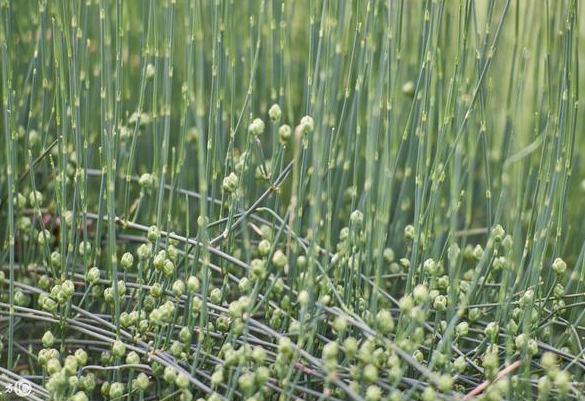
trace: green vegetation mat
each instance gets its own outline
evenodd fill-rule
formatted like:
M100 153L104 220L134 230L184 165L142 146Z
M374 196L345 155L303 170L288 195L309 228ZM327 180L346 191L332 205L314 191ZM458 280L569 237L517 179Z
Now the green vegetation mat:
M585 399L585 128L579 98L583 92L585 13L577 0L0 0L0 400L155 400L336 401Z

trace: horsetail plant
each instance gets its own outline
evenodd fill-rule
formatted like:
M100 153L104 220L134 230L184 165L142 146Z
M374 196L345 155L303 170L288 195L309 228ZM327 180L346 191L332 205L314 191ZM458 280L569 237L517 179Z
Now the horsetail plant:
M1 134L0 139L0 399L47 400L353 400L582 399L585 385L585 238L582 199L585 179L580 93L584 10L578 0L529 2L505 0L274 0L0 1Z

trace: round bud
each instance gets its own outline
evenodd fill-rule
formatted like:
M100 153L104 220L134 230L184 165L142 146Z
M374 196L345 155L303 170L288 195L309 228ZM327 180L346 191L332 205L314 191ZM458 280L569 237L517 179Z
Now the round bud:
M263 133L265 126L264 122L259 118L255 118L250 124L248 128L248 131L250 135L257 136L261 135Z
M363 376L365 380L367 383L371 383L375 382L378 378L378 368L372 364L367 364L364 368L363 372Z
M446 308L447 303L447 299L445 296L441 295L440 295L436 297L434 301L433 306L436 311L441 312L445 310Z
M532 356L535 356L538 352L538 342L532 338L528 340L527 345L527 349L528 353Z
M73 296L75 288L74 287L74 283L70 280L66 280L62 283L61 287L64 294L66 298L70 298Z
M51 348L54 342L54 337L51 331L46 331L43 336L42 339L43 346L46 348Z
M338 343L334 341L329 343L328 343L323 347L322 356L323 359L332 359L337 358L338 348Z
M89 241L83 241L79 243L79 248L78 248L80 256L89 255L91 252L91 245Z
M282 111L279 105L277 104L273 104L268 111L268 113L269 117L272 122L276 122L280 120L282 115Z
M431 276L435 276L437 273L438 268L437 267L437 263L431 258L428 259L427 258L423 264L423 270L426 274Z
M222 186L224 191L229 194L233 193L236 189L237 189L239 180L237 175L233 172L230 173L230 174L223 179Z
M526 334L522 333L520 334L514 338L514 343L516 347L516 349L521 350L525 347L527 342L527 338Z
M427 287L423 284L418 284L413 290L413 295L415 303L419 304L424 304L427 302L429 295Z
M140 391L146 391L150 383L149 380L148 376L144 373L141 372L136 378L133 382L133 388L135 388L139 390Z
M149 240L153 242L157 240L160 236L161 235L160 231L157 226L153 225L148 228L147 236Z
M41 192L35 190L30 192L29 197L29 202L32 207L40 207L43 201L43 196Z
M164 370L163 379L168 383L174 383L177 377L177 373L175 369L171 366L167 366Z
M177 297L179 297L184 294L185 290L185 284L182 280L178 279L173 283L172 288L173 295L174 295Z
M390 248L385 248L383 252L383 256L384 260L386 263L390 263L394 261L395 260L395 256L394 251Z
M47 230L46 229L39 231L39 232L37 236L37 241L40 245L49 244L52 242L52 236L50 232Z
M502 242L502 244L505 250L509 252L513 244L513 240L511 234L510 236L509 234L505 236Z
M170 348L170 350L171 354L178 358L180 357L183 351L183 345L178 341L174 341Z
M427 386L423 392L421 396L421 400L424 401L434 401L437 399L436 390L432 389L434 388L430 386Z
M499 332L499 325L495 322L489 322L484 331L487 337L491 339L494 342Z
M200 283L199 279L195 276L189 276L188 280L187 281L187 287L190 292L196 292L200 287Z
M388 373L388 378L390 382L394 384L399 382L402 378L404 374L403 370L399 365L395 365L390 368L387 373ZM403 398L399 398L400 401Z
M272 262L277 268L281 269L287 264L288 260L287 256L280 250L277 250L274 254L272 258Z
M189 379L187 375L183 373L180 373L175 380L175 383L179 388L184 389L189 387L190 383Z
M112 400L122 399L121 398L124 394L124 386L122 383L116 382L112 383L109 387L109 395Z
M357 352L358 348L358 343L356 338L350 336L345 339L343 345L346 354L348 358L353 358Z
M164 275L167 277L171 276L174 272L175 270L175 266L173 262L171 260L167 259L164 263L163 269L162 270Z
M309 295L308 291L304 290L298 293L298 301L299 305L303 307L307 305L310 299L310 295Z
M238 385L244 394L250 394L253 392L254 388L254 376L250 373L249 372L242 374L238 379Z
M359 210L355 210L351 213L350 217L350 221L353 226L357 228L359 228L362 226L364 218L363 213Z
M463 373L467 367L467 363L464 356L460 356L454 361L453 365L456 371L460 373Z
M473 256L476 260L480 260L483 256L484 252L483 248L478 243L473 250Z
M49 312L54 313L56 312L58 305L53 299L46 297L47 298L43 298L42 305L43 309L44 309Z
M264 385L269 379L270 377L270 371L267 367L263 366L261 366L256 369L255 374L255 382L260 386Z
M366 392L366 401L378 401L381 399L382 393L381 388L375 385L371 385L367 387Z
M17 222L17 226L21 232L22 231L24 233L28 232L32 224L32 222L30 218L26 216L23 216L19 218Z
M259 259L255 259L250 262L251 268L251 276L253 280L257 280L265 278L266 274L267 274L265 264L263 260Z
M66 224L70 226L73 222L73 212L70 210L65 210L63 213L63 220L65 220L65 224Z
M177 257L178 257L179 253L178 249L173 245L169 245L167 251L168 256L172 261L176 261Z
M124 125L123 125L119 127L119 131L120 139L123 141L129 139L132 134L133 131L128 127Z
M258 364L262 364L265 361L266 357L266 351L261 346L257 346L253 348L251 355L252 359Z
M469 325L467 322L463 321L464 322L460 322L456 327L456 335L459 337L465 336L468 334L469 330Z
M212 303L217 305L221 303L222 297L222 292L220 288L214 288L211 292L209 298Z
M155 298L160 298L164 293L164 292L160 283L156 282L151 286L150 290L150 294Z
M224 379L223 374L223 369L218 369L220 370L216 370L211 376L211 383L213 387L216 387L223 382Z
M187 142L193 143L197 143L197 142L199 138L199 132L197 128L198 127L192 127L187 130L186 137Z
M293 348L292 341L287 337L281 337L279 341L278 348L279 352L287 356L292 354L293 352Z
M526 306L530 305L534 297L534 291L531 289L527 289L529 290L526 290L520 299L519 303L520 303L521 306Z
M447 374L442 374L439 378L437 385L440 391L444 393L445 393L449 392L452 388L453 384L453 379L451 375Z
M74 356L76 358L78 365L83 366L85 366L87 363L88 359L88 355L86 351L80 348L75 351Z
M67 375L68 376L72 376L76 374L78 366L76 358L72 355L68 355L65 360L63 370Z
M153 175L152 175L148 173L143 173L139 178L139 183L140 187L145 189L149 189L154 187L155 181Z
M409 80L410 81L407 81L402 85L401 90L404 95L411 97L414 95L415 91L415 85L413 81Z
M188 327L184 326L180 331L179 334L179 339L184 343L182 344L187 344L191 342L192 334Z
M337 316L333 322L332 326L334 330L338 333L342 333L346 330L348 326L348 322L346 318L342 316Z
M159 271L163 269L165 261L166 261L166 251L164 250L160 250L155 256L153 260L153 266Z
M259 252L261 256L265 256L269 254L271 248L271 244L269 240L264 239L260 241L260 242L258 245L258 252Z
M406 294L399 301L399 307L402 313L408 313L413 307L414 306L412 297L410 295Z
M292 134L292 131L290 126L286 124L284 124L279 127L278 132L279 140L282 145L286 145L290 139Z
M564 273L567 267L567 266L566 262L562 259L560 258L556 258L553 263L552 266L552 268L555 273L560 275Z
M298 267L302 269L302 268L306 267L307 263L307 259L306 256L302 255L300 255L299 257L298 255L296 262Z
M145 77L147 80L153 78L156 72L156 68L155 67L152 63L148 63L146 67L145 73Z
M473 308L469 310L469 318L471 322L475 322L476 321L480 318L481 314L481 310L478 308Z
M565 394L569 391L570 387L571 378L569 373L565 370L560 370L557 374L554 380L554 386L558 389L561 394Z
M69 399L72 401L88 401L88 398L84 391L80 391L76 393Z
M541 364L546 371L551 370L555 368L557 363L555 354L549 351L547 351L542 354L541 360Z
M220 401L223 399L215 392L213 392L207 399L207 401Z
M61 256L60 252L56 251L53 251L50 256L50 262L52 266L56 267L60 266L61 262Z
M47 372L51 375L61 370L61 365L60 361L56 358L52 358L47 361L46 366Z
M314 131L314 121L312 117L308 115L302 117L300 122L301 132L304 134L309 133Z
M539 379L538 383L538 387L539 395L540 399L546 399L549 392L551 391L552 387L552 383L549 377L547 376L543 376Z
M197 316L200 311L201 311L202 305L202 300L199 298L193 298L192 301L191 307L191 311L192 315Z
M517 323L512 319L510 321L509 319L507 326L506 326L508 330L509 331L513 334L517 333L517 332L519 328Z
M114 303L113 289L110 286L103 291L104 298L107 303L112 304Z
M152 255L152 244L150 243L144 243L138 247L137 252L138 257L142 260L149 259Z
M394 325L394 320L389 310L383 309L377 313L376 318L376 323L379 330L381 334L386 335L390 334L394 329L395 323Z
M122 255L120 264L124 270L130 270L132 267L134 262L134 258L132 254L128 252L127 252Z
M113 343L112 348L112 354L116 357L121 357L125 354L126 350L126 348L123 342L119 340L117 340Z
M410 225L406 225L404 229L404 234L405 238L407 241L411 241L414 239L415 235L415 230L414 226Z
M139 364L140 362L140 356L134 351L130 351L126 357L126 364Z
M497 224L492 230L492 238L493 238L495 242L499 243L500 242L504 239L505 234L505 230L503 228L500 224Z
M86 275L86 279L90 284L94 284L98 282L100 278L100 272L99 268L95 267L91 267L93 268L90 268Z
M42 289L47 290L50 286L50 280L48 276L46 275L42 275L39 279L37 283L38 287ZM0 271L0 285L3 284L4 278L4 273Z
M279 277L274 284L273 289L275 293L275 294L280 295L283 293L285 284L283 279L280 277Z
M15 197L15 202L14 202L17 208L21 209L25 207L26 205L26 198L22 193L18 193Z

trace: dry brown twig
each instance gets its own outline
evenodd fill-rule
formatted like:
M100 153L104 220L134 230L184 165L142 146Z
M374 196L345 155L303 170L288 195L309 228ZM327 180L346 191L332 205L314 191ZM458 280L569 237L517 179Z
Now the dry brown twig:
M469 400L483 392L487 387L513 371L521 365L521 361L517 360L499 372L497 373L496 377L492 380L487 380L483 382L478 386L472 390L463 397L463 400Z

